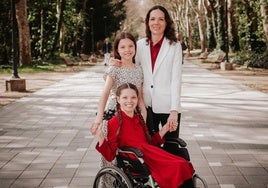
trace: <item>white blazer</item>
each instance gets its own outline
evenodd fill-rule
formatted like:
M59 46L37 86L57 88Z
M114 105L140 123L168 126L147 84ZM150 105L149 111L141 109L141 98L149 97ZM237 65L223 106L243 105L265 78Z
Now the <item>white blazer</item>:
M152 73L150 46L151 45L147 44L146 39L144 38L137 41L137 45L136 62L142 66L144 76L143 89L143 96L146 107L151 106L154 113L164 113L169 114L171 110L175 110L181 113L181 103L180 98L181 98L182 58L182 51L180 43L174 43L170 45L168 39L164 38L163 42L156 60L154 70Z

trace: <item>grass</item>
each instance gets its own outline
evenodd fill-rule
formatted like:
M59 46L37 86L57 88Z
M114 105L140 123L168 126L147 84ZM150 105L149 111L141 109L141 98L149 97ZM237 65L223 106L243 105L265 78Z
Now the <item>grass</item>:
M42 60L33 60L31 66L18 67L18 73L32 73L51 72L65 72L69 70L66 65L64 60L61 58L69 55L67 54L60 54L60 56L56 56L52 59L49 60L49 62L46 62ZM13 73L13 69L12 64L8 64L10 65L0 65L0 74L9 74ZM74 60L72 61L82 61L79 57L75 57L69 56L70 57ZM88 63L84 63L82 62L80 66L92 66L92 64ZM98 57L97 60L99 62L103 61L103 58Z
M51 72L66 71L66 65L64 64L57 64L45 63L47 64L37 65L21 67L17 67L19 68L17 69L19 73L34 73L47 72ZM0 74L8 73L12 73L13 71L13 70L12 66L7 66L3 68L0 68Z

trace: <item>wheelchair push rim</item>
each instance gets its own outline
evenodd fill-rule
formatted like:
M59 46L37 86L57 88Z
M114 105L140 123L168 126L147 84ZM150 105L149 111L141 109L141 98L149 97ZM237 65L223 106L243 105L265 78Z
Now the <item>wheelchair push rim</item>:
M102 178L107 178L108 176L110 180L111 179L112 186L115 188L133 188L132 184L128 177L126 175L122 170L115 166L108 166L110 167L105 167L100 170L97 174L94 181L93 188L98 188L101 186Z
M202 188L200 187L208 188L207 182L204 180L206 179L204 179L197 174L194 174L193 179L194 184L194 188ZM198 182L202 184L199 186L198 185L197 186Z

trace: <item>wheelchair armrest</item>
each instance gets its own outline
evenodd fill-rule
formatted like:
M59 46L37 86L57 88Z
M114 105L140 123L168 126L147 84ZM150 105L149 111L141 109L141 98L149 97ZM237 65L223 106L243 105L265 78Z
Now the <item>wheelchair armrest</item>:
M187 145L187 144L183 139L179 138L167 138L165 142L166 143L173 143L177 144L182 147L186 147Z
M131 153L136 155L137 157L142 158L143 156L142 150L141 152L140 150L136 148L130 147L124 146L126 147L119 148L119 152Z

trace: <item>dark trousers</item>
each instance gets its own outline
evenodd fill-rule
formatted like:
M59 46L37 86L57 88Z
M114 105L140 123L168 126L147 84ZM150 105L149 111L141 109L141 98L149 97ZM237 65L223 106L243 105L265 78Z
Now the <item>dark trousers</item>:
M152 135L157 132L159 131L159 124L161 123L162 126L165 125L169 116L169 114L157 113L155 113L153 112L151 107L148 107L147 110L147 116L146 123L149 130L150 135ZM179 112L178 117L178 126L176 130L175 131L166 133L165 138L165 139L172 138L178 138L179 136L179 131L181 115Z

